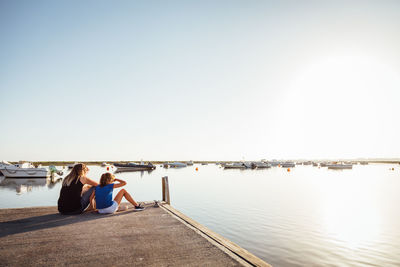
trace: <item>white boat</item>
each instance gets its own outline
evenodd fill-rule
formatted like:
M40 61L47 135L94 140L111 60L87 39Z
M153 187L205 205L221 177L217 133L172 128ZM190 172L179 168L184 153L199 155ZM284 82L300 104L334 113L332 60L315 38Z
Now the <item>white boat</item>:
M187 166L190 166L194 165L194 162L191 160L186 162Z
M337 164L329 164L327 165L328 169L352 169L353 165L351 164L344 164L341 163Z
M4 160L0 162L0 168L4 166L8 166L13 165L7 161L4 161Z
M2 165L0 168L0 172L7 178L44 178L49 176L49 171L45 168L36 168L30 163L22 163L13 165L12 164L6 165Z
M12 165L12 164L8 162L3 160L3 161L0 162L0 169L3 167L13 166ZM0 171L0 176L3 176L2 171L1 173L1 169Z

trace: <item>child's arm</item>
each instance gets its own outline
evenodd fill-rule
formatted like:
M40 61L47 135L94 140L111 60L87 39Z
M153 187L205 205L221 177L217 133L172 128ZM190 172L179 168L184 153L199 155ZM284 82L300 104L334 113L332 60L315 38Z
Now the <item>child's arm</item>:
M118 188L126 185L126 182L122 180L115 178L115 182L116 181L120 182L118 184L114 184L113 188Z

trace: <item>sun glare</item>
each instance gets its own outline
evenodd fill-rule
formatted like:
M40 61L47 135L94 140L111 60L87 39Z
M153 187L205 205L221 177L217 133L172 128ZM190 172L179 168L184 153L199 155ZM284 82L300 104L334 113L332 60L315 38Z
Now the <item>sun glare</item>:
M392 123L394 111L399 110L396 100L396 96L400 97L400 92L396 89L400 87L400 76L388 62L381 58L357 51L340 51L311 59L303 64L291 79L291 83L282 99L282 103L279 107L281 117L290 122L290 127L286 127L283 132L293 133L292 129L296 129L296 135L289 138L297 138L298 142L310 144L323 144L323 146L315 147L297 148L302 153L308 152L310 157L357 157L361 155L375 155L381 153L384 146L381 140L392 140L391 137L398 127Z
M323 212L324 223L327 234L332 236L334 240L343 243L346 248L355 249L369 244L378 238L381 228L380 215L375 203L371 199L371 191L359 185L363 182L358 179L344 179L341 181L327 182L321 203L321 207Z
M395 85L400 85L400 80L398 76L388 65L369 55L354 52L332 54L321 57L303 66L304 68L298 71L291 86L290 93L295 95L297 99L315 99L314 104L323 112L312 112L317 116L348 116L357 113L359 110L372 116L374 112L368 112L368 107L378 101L383 97L380 95L386 91L391 91L395 90Z

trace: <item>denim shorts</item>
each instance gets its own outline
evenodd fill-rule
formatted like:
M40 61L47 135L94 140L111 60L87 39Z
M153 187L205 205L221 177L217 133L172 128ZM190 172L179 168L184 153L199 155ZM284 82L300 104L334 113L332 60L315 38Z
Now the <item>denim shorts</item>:
M102 209L98 209L98 212L102 214L113 213L117 211L118 210L118 206L119 206L117 202L115 201L113 201L112 205L109 207Z
M90 202L90 197L92 193L95 189L95 186L93 186L87 190L81 197L81 212L82 212L89 206Z

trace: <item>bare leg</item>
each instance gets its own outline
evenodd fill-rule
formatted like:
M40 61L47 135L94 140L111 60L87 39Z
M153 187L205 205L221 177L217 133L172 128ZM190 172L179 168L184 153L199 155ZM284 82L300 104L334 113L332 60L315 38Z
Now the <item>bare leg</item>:
M94 210L96 210L95 194L95 191L93 191L93 193L91 195L90 200L90 204L89 209L92 208Z
M94 187L85 185L84 190L85 188L85 192L83 193L82 194L81 200L81 204L84 208L86 206L85 212L87 212L95 210L95 203L94 198L95 192Z
M138 206L138 204L125 189L121 189L117 194L114 199L118 204L119 205L121 203L122 199L122 197L126 197L124 198L129 201L132 205L137 206Z
M82 187L81 196L82 196L93 186L86 184Z

